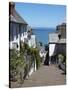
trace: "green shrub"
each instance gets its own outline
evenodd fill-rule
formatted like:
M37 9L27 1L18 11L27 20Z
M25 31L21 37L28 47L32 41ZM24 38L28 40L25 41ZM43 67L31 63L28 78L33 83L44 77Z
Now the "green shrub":
M24 53L26 49L26 44L21 42L20 40L20 52L23 52Z
M9 58L10 64L9 62L10 66L10 79L12 75L13 79L14 78L18 75L19 71L18 68L22 68L24 61L23 54L18 53L17 51L13 49L14 50L10 50L10 54Z
M36 61L36 68L38 69L40 66L41 62L39 54L39 50L36 48L31 48L30 51Z
M10 60L10 71L11 71L10 76L12 75L15 78L15 77L19 76L20 70L24 70L24 74L26 72L25 76L28 73L25 68L27 68L27 70L30 69L31 66L33 62L33 59L35 61L36 60L36 68L38 69L40 67L40 63L41 63L40 56L39 56L39 50L37 48L29 48L29 46L26 43L23 43L23 46L22 45L20 45L20 52L17 52L15 49L10 50L10 57L9 57L9 60ZM25 54L25 52L27 53L27 55L31 55L32 59L31 60L30 59L28 64L28 68L27 68L27 63L26 60L24 60L24 54ZM27 52L26 51L27 51Z
M66 60L66 59L64 55L63 54L59 54L58 57L58 58L63 64Z

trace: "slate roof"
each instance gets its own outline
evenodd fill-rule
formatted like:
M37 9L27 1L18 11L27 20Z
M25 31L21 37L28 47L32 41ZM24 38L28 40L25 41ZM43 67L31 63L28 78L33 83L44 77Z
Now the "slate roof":
M9 21L10 21L23 24L27 24L27 23L18 13L14 8L13 15L11 14L9 17Z

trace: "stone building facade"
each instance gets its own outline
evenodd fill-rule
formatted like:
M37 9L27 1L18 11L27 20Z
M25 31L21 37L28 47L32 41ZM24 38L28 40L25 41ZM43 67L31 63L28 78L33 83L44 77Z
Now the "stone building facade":
M62 55L66 56L66 23L62 23L62 24L57 26L56 28L56 32L54 33L50 33L49 36L49 53L50 61L52 64L52 60L55 64L56 62L56 56L59 54L64 54Z

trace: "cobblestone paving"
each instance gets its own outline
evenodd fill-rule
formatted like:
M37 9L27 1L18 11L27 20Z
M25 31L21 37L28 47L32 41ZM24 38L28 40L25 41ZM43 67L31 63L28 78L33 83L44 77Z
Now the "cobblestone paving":
M13 82L11 85L13 87L30 87L41 86L45 86L58 85L65 85L66 83L66 75L61 74L63 73L63 71L58 69L56 66L52 65L48 66L43 66L43 65L39 68L40 69L35 72L33 72L31 76L26 80L24 82L22 85L17 85L17 83L14 84Z
M66 76L62 74L64 72L60 70L55 66L53 65L51 66L44 66L40 67L40 69L33 73L28 79L29 80L25 80L23 85L21 86L24 87L28 87L39 86L43 86L56 85L62 85L66 84Z

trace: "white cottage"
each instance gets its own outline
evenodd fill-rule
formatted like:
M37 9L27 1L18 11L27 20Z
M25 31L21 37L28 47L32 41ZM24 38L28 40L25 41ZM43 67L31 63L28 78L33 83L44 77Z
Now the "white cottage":
M28 25L24 19L19 15L15 9L15 3L11 2L9 4L9 43L10 49L16 48L14 49L19 50L20 50L20 42L24 42L22 43L26 42L29 46L30 47L35 48L36 46L36 42L35 37L36 39L35 34L34 36L31 32L31 28L28 28ZM32 68L31 66L29 73L27 74L30 75L32 74L32 72L36 71L36 62L33 62L32 64Z
M27 30L27 24L23 18L19 15L15 9L15 3L11 2L9 4L9 37L10 49L15 48L18 50L20 50L20 41L22 40L23 42L24 32L28 31Z
M14 49L20 50L20 41L25 42L27 41L27 45L28 43L29 47L31 47L35 48L36 46L36 44L35 35L31 34L31 30L30 32L31 28L28 28L29 27L25 20L19 15L15 9L15 3L11 2L9 4L9 39L10 49L16 48ZM27 30L29 29L29 31ZM29 39L29 37L30 37L30 38Z

